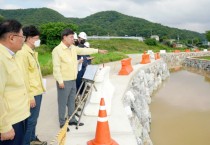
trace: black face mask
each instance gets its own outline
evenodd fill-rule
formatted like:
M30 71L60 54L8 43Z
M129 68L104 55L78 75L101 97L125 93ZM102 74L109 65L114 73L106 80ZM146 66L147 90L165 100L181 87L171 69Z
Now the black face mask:
M80 42L80 44L84 44L86 42L85 39L82 39Z
M74 45L77 46L79 45L79 41L78 40L74 40Z

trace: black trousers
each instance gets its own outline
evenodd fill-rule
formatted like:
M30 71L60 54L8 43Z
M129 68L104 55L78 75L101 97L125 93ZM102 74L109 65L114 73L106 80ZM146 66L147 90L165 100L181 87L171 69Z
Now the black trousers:
M13 128L15 132L15 136L13 140L0 141L0 145L23 145L24 141L25 131L25 122L27 121L24 121L26 120L22 121L13 125Z
M78 72L76 82L77 91L78 91L80 86L82 83L82 78L86 70L86 68L83 68ZM82 86L80 91L79 94L83 94L82 93L84 89L84 83L83 86Z

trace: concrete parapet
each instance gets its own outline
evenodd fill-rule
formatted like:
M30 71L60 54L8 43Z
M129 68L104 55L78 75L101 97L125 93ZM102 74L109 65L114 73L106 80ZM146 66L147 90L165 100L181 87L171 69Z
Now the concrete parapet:
M153 51L152 50L148 50L147 52L150 56L151 63L152 61L153 63L156 59L155 60L155 55Z
M97 116L98 114L98 110L101 97L104 97L107 110L107 114L110 115L111 113L111 102L114 91L114 87L111 83L109 77L110 70L110 66L100 67L96 74L96 76L94 80L95 82L94 84L97 90L93 89L89 97L89 99L86 106L85 105L84 113L85 115L92 116Z
M165 54L166 52L166 50L160 50L160 54L161 53Z

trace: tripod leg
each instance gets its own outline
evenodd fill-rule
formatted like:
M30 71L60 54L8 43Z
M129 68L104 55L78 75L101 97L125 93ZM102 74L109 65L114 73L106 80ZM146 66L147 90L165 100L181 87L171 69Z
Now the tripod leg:
M77 130L79 125L84 109L87 101L87 97L88 98L90 91L91 93L92 85L93 87L92 83L90 87L87 91L88 91L86 95L88 96L85 96L84 100L84 104L83 104L81 112L79 118L76 128ZM83 94L84 96L84 93L87 87L87 83L86 82L85 87Z
M76 107L78 103L79 104L81 102L81 98L79 98L79 93L84 83L84 82L83 80L78 90L77 89L77 93L75 99L75 105Z
M81 119L82 114L85 104L85 102L82 107L81 113L80 113L78 122L77 123L76 129L78 129L79 124ZM85 86L82 93L81 98L83 99L84 98L84 94L87 87L87 83L85 83ZM86 99L83 101L86 102Z

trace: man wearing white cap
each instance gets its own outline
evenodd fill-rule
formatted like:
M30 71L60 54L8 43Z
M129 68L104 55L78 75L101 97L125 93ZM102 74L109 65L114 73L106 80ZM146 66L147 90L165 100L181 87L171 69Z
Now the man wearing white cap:
M78 39L79 43L78 47L84 48L84 43L86 42L87 38L87 34L84 32L80 32L78 36L79 38Z
M86 68L88 64L91 64L91 61L88 59L91 58L90 55L78 55L77 59L80 60L81 58L83 59L82 66L81 70L79 70L77 75L76 84L77 90L78 90L82 82L82 78L85 72ZM85 44L87 45L86 41L87 39L87 34L84 32L80 32L78 36L78 40L79 44L78 47L82 48L86 48L85 47L84 43ZM81 94L84 88L84 86L83 86L80 91L80 95Z

